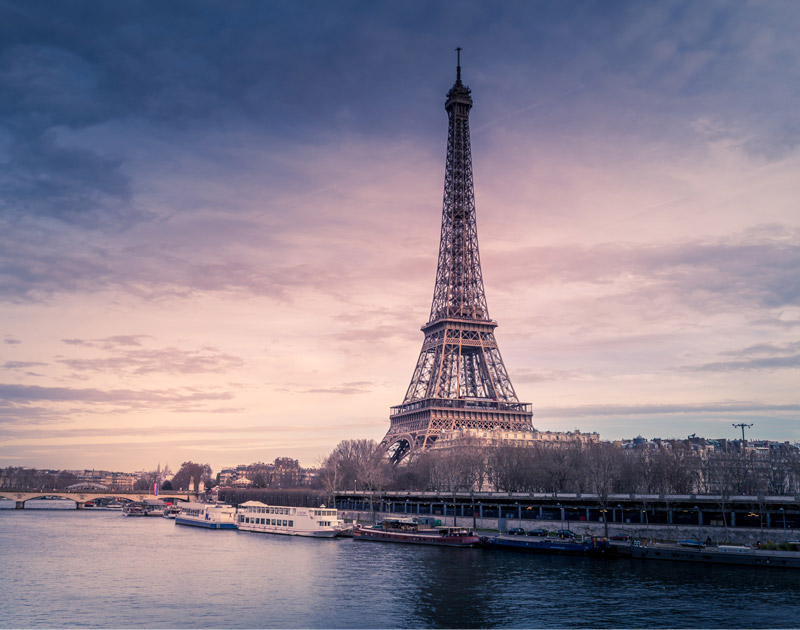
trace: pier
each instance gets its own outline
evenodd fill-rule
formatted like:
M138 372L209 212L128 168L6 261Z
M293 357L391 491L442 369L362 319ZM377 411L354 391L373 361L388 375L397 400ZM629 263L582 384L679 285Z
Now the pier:
M451 493L429 492L374 492L353 490L336 493L336 507L346 512L418 515L434 516L449 524L455 523L491 529L503 529L504 525L529 529L540 527L577 529L602 536L607 528L612 533L628 533L636 537L645 537L659 531L677 532L680 537L720 537L725 534L766 540L767 532L772 539L800 539L800 496L759 496L612 494L604 496L588 493L525 493L465 492Z

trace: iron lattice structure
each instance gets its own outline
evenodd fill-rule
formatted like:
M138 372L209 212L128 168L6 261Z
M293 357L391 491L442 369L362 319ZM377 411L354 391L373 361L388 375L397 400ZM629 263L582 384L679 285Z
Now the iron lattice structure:
M402 404L391 408L389 429L380 446L396 464L409 454L423 450L432 444L442 432L462 428L486 430L533 431L531 405L519 402L504 365L494 334L497 323L489 317L479 255L468 115L472 106L471 90L461 82L460 54L456 82L448 92L445 107L448 114L449 124L441 234L436 278L429 320L421 329L425 336L414 373Z

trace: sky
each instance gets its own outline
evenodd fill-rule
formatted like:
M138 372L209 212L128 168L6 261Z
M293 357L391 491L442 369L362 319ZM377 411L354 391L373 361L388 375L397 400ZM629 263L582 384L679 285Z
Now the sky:
M687 1L361 2L0 0L0 466L149 470L190 460L220 467L287 456L313 467L343 439L381 439L389 427L389 407L401 403L420 351L435 278L447 137L445 94L455 81L456 47L461 46L462 79L472 90L471 130L479 241L489 310L507 370L520 400L532 403L537 430L598 432L602 439L742 435L732 423L753 423L747 438L800 441L800 3L787 1Z

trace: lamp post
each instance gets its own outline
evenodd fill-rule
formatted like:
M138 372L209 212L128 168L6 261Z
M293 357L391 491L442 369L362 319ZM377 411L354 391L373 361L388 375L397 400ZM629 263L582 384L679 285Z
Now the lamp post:
M474 491L472 488L470 491L470 502L473 521L473 529L477 529L477 520L475 509Z
M697 538L698 546L702 546L701 535L701 519L700 510L699 506L693 506L697 513L697 527L698 525Z

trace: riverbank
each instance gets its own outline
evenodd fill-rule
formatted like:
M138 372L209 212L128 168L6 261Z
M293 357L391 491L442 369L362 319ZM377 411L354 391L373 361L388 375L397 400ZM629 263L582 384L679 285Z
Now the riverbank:
M687 539L697 539L704 541L708 538L717 543L755 546L769 542L778 543L787 542L800 539L800 533L794 530L782 530L754 528L729 528L713 526L655 525L646 525L623 523L608 523L608 536L625 535L633 539L671 541ZM460 525L487 532L507 531L512 528L520 527L525 530L542 529L553 531L560 529L569 529L580 535L605 537L606 530L604 523L580 521L563 521L528 519L512 519L457 517L454 522L454 516L436 516L443 526ZM401 513L340 510L341 517L349 523L356 519L359 523L370 524L389 518L403 516Z
M0 628L616 628L784 628L800 616L796 573L699 564L636 561L622 556L601 561L583 557L497 552L427 546L369 544L348 539L315 539L182 527L167 519L130 519L111 512L84 510L9 510L0 515L0 547L3 551L5 586Z

